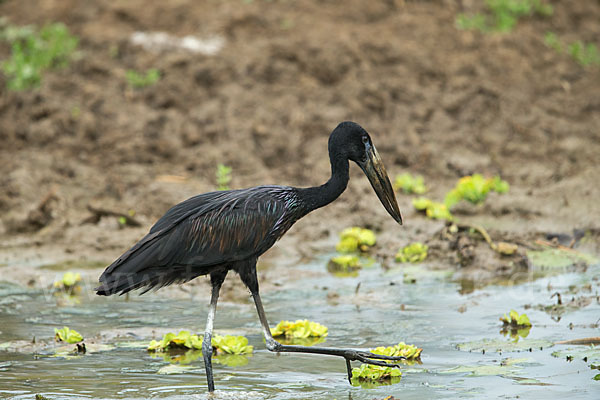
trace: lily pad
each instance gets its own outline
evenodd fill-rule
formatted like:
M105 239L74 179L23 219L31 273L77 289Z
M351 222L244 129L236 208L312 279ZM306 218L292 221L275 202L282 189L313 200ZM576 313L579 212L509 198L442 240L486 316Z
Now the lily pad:
M561 350L554 351L551 355L558 358L573 359L584 359L588 362L595 362L600 361L600 346L595 346L591 346L572 348Z
M541 250L530 250L526 253L529 260L535 267L550 269L562 269L570 267L580 263L590 264L597 263L598 259L590 255L584 253L573 251L569 251L558 248L548 248Z
M457 345L457 348L462 351L477 352L516 352L540 350L541 349L553 346L553 342L541 339L524 339L516 342L514 341L507 341L500 339L483 339L480 340L463 343Z
M449 374L468 373L467 377L468 376L474 377L477 376L502 376L511 375L520 370L522 367L515 366L493 365L479 365L477 366L459 366L446 370L440 371L441 374Z

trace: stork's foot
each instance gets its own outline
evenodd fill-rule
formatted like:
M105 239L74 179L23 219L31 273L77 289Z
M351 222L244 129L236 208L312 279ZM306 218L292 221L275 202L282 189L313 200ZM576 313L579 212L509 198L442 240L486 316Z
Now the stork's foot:
M400 366L394 362L406 360L406 357L402 356L391 356L376 354L370 352L355 350L345 350L349 353L343 356L345 357L348 377L349 382L351 385L352 373L351 361L359 361L362 363L379 366L400 368ZM388 360L386 361L380 361L378 360Z

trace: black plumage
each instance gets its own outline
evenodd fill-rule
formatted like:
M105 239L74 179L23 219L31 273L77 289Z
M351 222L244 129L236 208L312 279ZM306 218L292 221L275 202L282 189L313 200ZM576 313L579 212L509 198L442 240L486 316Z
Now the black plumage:
M355 360L377 365L391 365L379 360L396 361L403 357L389 357L351 349L336 349L319 347L285 346L275 341L271 335L260 297L256 271L256 260L275 243L299 219L310 212L331 203L346 189L349 178L349 161L355 161L364 172L384 207L399 224L403 221L388 177L382 162L367 132L355 122L342 122L331 133L328 146L331 165L331 178L319 187L299 188L284 186L261 186L245 189L205 193L191 198L172 207L151 229L149 233L108 267L100 277L100 285L96 290L99 295L122 294L141 287L145 291L174 283L182 283L202 275L210 275L212 287L211 300L203 344L203 353L209 392L214 390L211 359L212 351L211 342L213 323L220 288L229 270L235 270L253 295L268 350L278 352L299 352L332 355L344 357L350 379L350 361Z

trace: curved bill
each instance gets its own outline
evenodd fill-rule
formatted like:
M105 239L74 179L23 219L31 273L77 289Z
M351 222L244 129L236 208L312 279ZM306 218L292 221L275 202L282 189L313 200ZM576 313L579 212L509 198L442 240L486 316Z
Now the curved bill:
M374 145L367 143L366 145L367 159L365 162L359 162L358 164L368 178L372 186L381 202L390 215L400 224L402 224L402 216L398 206L392 186L382 161Z

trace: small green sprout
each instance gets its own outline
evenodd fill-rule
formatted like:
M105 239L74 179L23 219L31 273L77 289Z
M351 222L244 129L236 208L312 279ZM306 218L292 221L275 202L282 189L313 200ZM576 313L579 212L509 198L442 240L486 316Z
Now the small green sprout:
M422 262L427 256L428 246L423 244L419 242L415 242L400 249L396 255L394 259L398 262L407 263L405 262L416 263Z
M66 272L61 279L54 282L53 287L58 290L73 294L73 293L79 289L78 287L82 280L80 273Z
M401 189L404 193L411 194L424 194L427 190L422 176L414 176L408 173L404 173L396 177L395 181L393 186L396 191Z
M280 336L284 336L288 338L295 338L302 339L312 337L326 337L328 333L328 328L318 323L307 320L297 320L294 322L283 320L274 328L271 328L271 334L275 337Z
M510 32L521 18L534 15L549 16L553 14L553 9L552 5L545 3L541 0L486 0L487 12L484 14L478 13L474 15L470 16L463 14L459 14L456 19L456 25L459 29L470 30L475 29L485 33L492 32Z
M413 199L413 205L417 210L425 213L428 218L433 219L437 219L451 221L454 219L448 208L445 204L433 201L424 197L419 197L421 198Z
M520 316L516 310L510 310L508 317L505 313L504 316L500 318L504 325L510 326L512 328L532 327L532 325L527 315L523 313Z
M216 174L216 181L218 190L228 190L230 189L229 185L232 179L231 172L232 174L232 167L227 166L223 164L218 164Z
M600 66L600 53L597 48L595 44L591 43L587 44L579 40L572 43L567 47L567 53L578 63L583 66L593 65Z
M340 235L340 240L336 246L336 250L341 253L350 253L358 251L365 252L369 251L371 247L375 245L376 241L376 234L371 230L358 227L351 227L343 230Z
M42 74L46 70L66 66L78 44L78 39L70 34L66 26L61 23L54 23L45 26L37 33L33 27L0 27L0 39L6 40L12 44L11 57L0 64L1 70L8 76L7 87L13 90L23 90L39 86Z
M134 70L126 70L126 79L130 87L137 88L142 88L153 85L159 81L161 75L159 70L154 68L150 68L145 73L141 73Z
M498 176L491 178L485 178L479 174L475 174L471 176L466 176L460 179L454 189L447 193L444 203L448 209L463 199L474 204L479 204L485 201L487 195L491 190L501 194L506 193L509 189L509 184Z
M83 336L75 330L72 330L65 326L61 329L54 328L55 334L55 340L60 342L60 341L72 344L78 343L83 341Z

